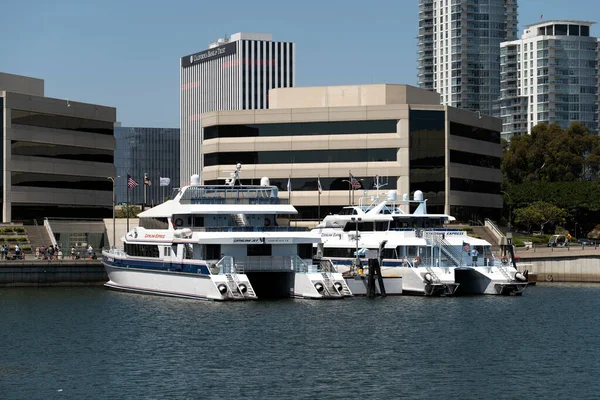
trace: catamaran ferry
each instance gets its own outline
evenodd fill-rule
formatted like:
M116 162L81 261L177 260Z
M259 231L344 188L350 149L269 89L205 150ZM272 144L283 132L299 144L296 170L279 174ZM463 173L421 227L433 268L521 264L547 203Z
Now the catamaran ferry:
M358 206L345 207L340 214L327 216L313 231L323 238L323 257L329 258L341 273L353 274L366 263L365 252L382 248L382 277L402 277L402 293L410 294L450 296L456 294L521 294L527 284L527 278L503 257L500 263L492 252L490 243L482 239L471 237L464 231L446 227L455 218L444 214L428 214L422 191L416 191L412 201L405 194L400 202L395 191L390 191L384 201L376 197L369 205L362 205L362 198ZM410 212L410 204L416 205L415 212Z
M200 185L200 176L192 176L191 185L179 189L173 199L139 214L140 226L128 232L122 239L124 249L103 250L103 263L110 279L106 286L117 290L208 300L250 300L265 297L289 297L315 299L334 299L353 296L341 274L324 261L313 265L312 247L321 241L320 237L306 229L279 225L287 216L297 213L296 209L278 196L278 187L270 186L268 178L263 178L260 185L241 185L239 179L240 163L224 185Z

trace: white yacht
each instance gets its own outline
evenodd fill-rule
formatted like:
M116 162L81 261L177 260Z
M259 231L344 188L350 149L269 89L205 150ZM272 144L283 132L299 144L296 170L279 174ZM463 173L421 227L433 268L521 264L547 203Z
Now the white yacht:
M117 290L208 300L249 300L266 297L288 297L318 299L336 299L352 295L341 274L325 263L312 264L312 247L321 241L319 236L305 229L278 225L297 210L278 197L278 188L270 185L268 178L262 178L260 186L241 185L239 179L240 163L224 185L200 185L199 175L192 176L191 185L179 189L173 199L139 214L140 226L128 232L122 239L124 249L103 250L103 263L110 279L106 286Z
M321 235L324 241L323 257L330 258L340 272L354 275L359 267L366 264L364 256L368 250L374 250L382 246L382 276L387 277L402 277L402 293L409 294L450 296L456 294L520 294L527 285L526 278L504 259L500 263L492 252L490 243L482 239L471 237L464 231L446 226L455 218L444 214L428 214L422 191L416 191L411 201L406 194L400 202L395 191L389 191L386 199L382 201L377 197L368 205L345 207L340 214L327 216L313 231ZM475 259L472 255L475 249L479 254ZM410 209L411 204L416 208L411 214Z

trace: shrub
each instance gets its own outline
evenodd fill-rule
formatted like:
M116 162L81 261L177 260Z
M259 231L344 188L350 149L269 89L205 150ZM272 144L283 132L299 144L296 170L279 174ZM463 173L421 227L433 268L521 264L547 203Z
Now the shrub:
M23 227L18 226L13 228L13 231L17 233L27 233L27 230Z
M524 241L520 239L516 238L514 238L513 242L515 247L524 247L525 245Z
M0 233L12 233L14 232L13 227L5 227L0 229Z

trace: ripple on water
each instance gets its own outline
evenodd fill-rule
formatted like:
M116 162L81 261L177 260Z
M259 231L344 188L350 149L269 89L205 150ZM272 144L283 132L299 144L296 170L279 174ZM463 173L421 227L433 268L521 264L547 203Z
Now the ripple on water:
M600 364L595 356L600 328L600 285L545 284L529 288L522 297L473 297L451 298L398 297L370 300L359 298L336 301L283 300L245 303L213 303L121 293L98 288L0 289L0 318L4 340L0 349L0 391L3 399L206 398L296 399L399 398L596 398L599 386L594 377L600 372Z

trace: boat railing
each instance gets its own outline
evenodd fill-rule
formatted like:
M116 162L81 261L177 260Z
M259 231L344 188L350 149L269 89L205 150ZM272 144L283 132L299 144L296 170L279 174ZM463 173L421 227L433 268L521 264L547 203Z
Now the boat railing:
M104 247L102 250L102 252L117 256L123 256L121 257L127 256L126 252L123 250L125 249Z
M241 256L239 257L225 256L215 264L219 274L241 273L252 272L308 272L308 264L302 259L296 255L290 256Z
M274 227L272 226L266 227L244 226L222 226L220 227L196 227L192 228L191 227L192 231L201 232L305 232L309 230L307 227L300 227L278 226Z

